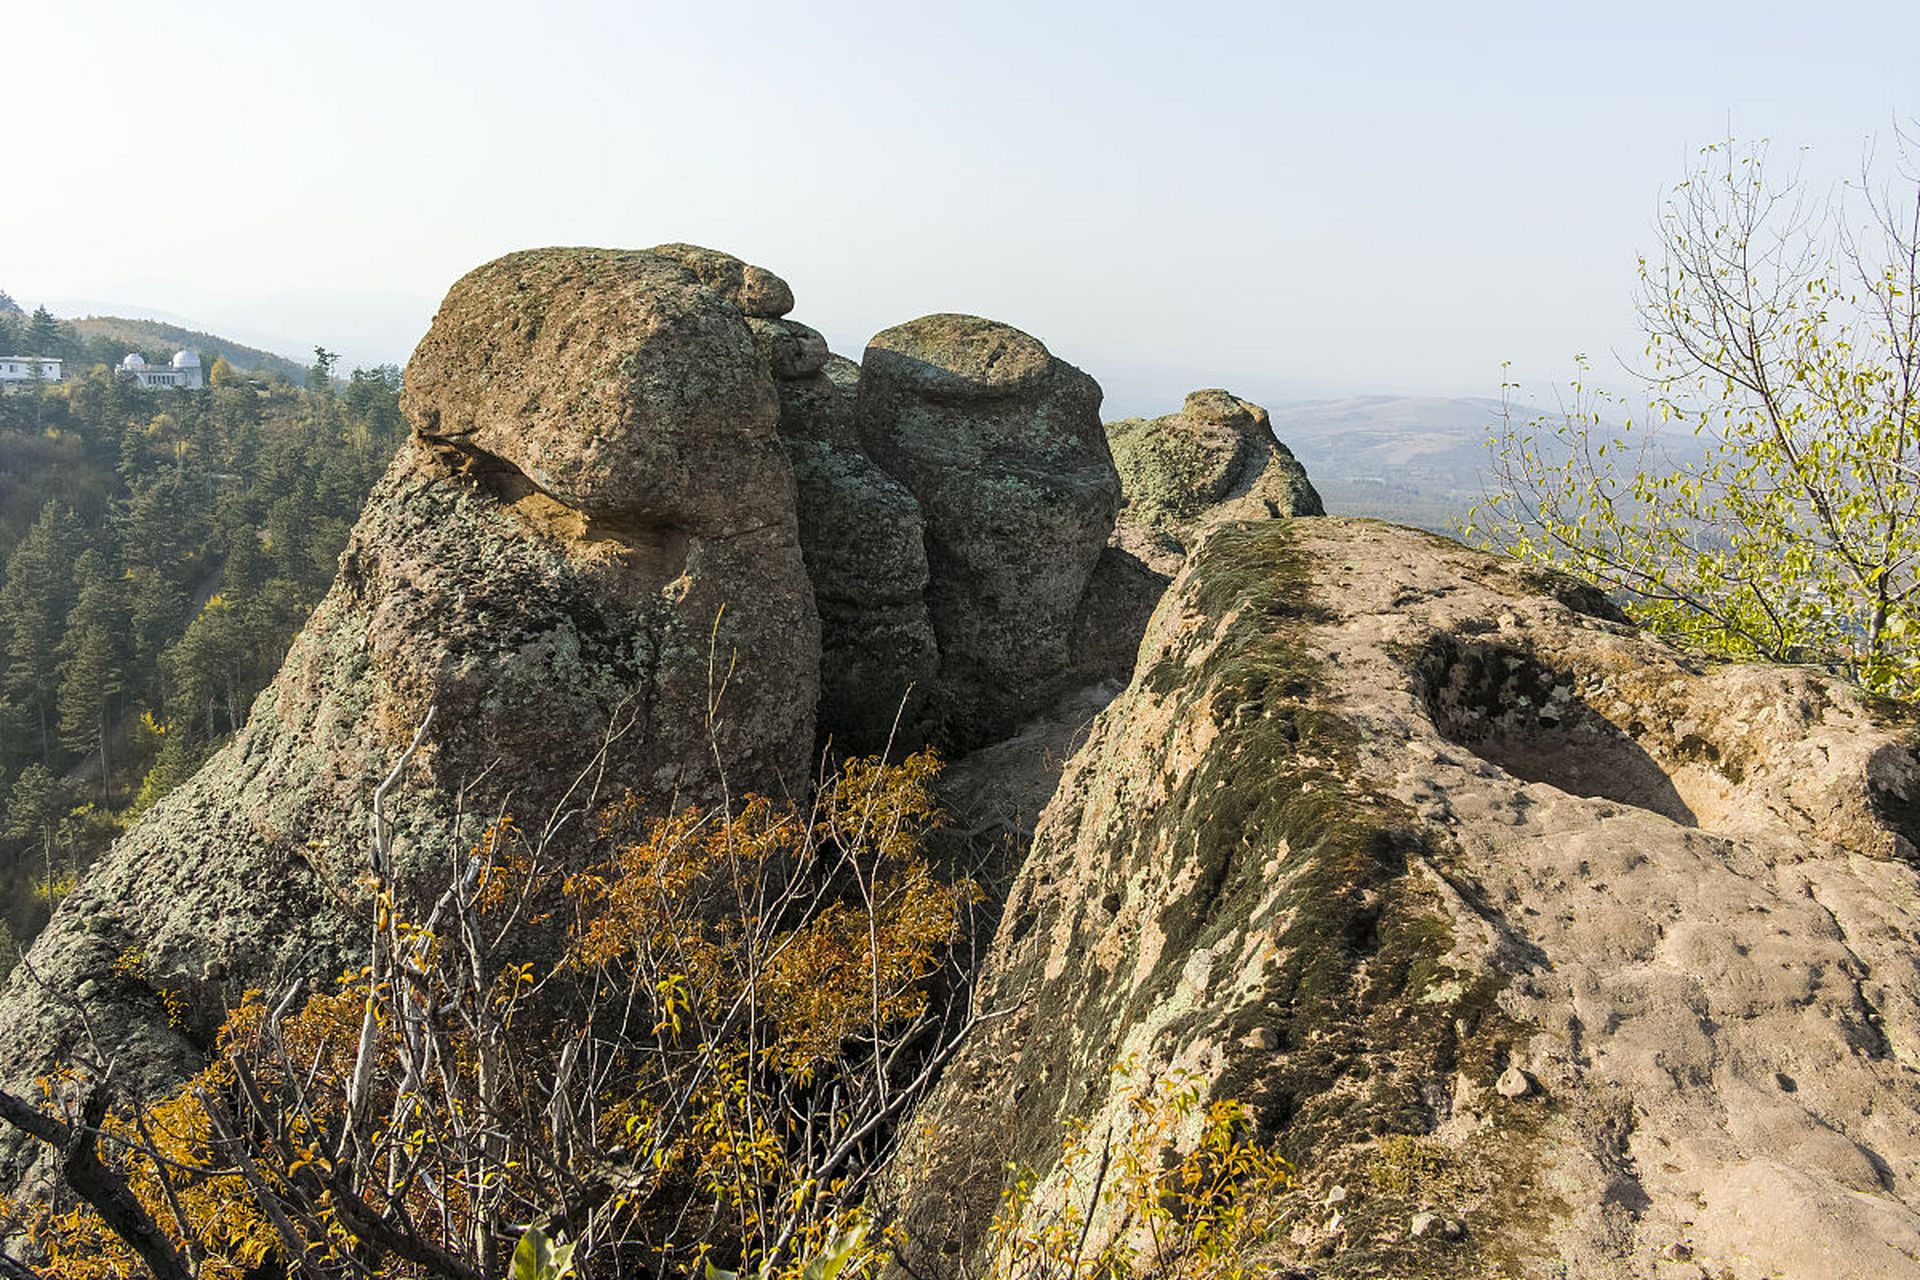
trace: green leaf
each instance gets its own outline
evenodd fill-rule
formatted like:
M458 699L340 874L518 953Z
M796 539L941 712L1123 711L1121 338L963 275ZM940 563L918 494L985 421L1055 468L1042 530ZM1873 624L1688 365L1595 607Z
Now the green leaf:
M844 1268L854 1252L860 1247L864 1237L864 1226L857 1225L851 1229L834 1237L827 1245L823 1252L807 1262L802 1272L802 1280L834 1280Z
M510 1280L565 1280L573 1271L574 1244L556 1245L539 1227L528 1227L516 1246L511 1263Z

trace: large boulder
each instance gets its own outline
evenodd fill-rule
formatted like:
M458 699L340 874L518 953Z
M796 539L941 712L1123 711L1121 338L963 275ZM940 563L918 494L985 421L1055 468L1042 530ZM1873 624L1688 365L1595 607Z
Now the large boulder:
M1329 1277L1920 1276L1920 869L1920 781L1915 724L1837 681L1803 669L1704 665L1634 632L1598 594L1428 535L1362 520L1228 522L1205 532L1151 624L1132 683L1069 762L1005 904L978 1000L990 1019L950 1066L898 1165L913 1274L960 1274L979 1251L1011 1163L1038 1171L1027 1213L1036 1228L1099 1178L1100 1141L1075 1165L1060 1159L1065 1134L1125 1132L1131 1080L1192 1073L1206 1097L1242 1099L1300 1172L1273 1208L1281 1226L1238 1261L1256 1273ZM1125 1226L1096 1214L1089 1249Z
M1151 419L1127 419L1106 423L1105 430L1122 486L1122 503L1108 547L1101 553L1083 600L1073 645L1077 668L1085 674L1125 681L1132 672L1138 644L1153 610L1193 544L1208 527L1223 521L1324 515L1322 503L1299 461L1274 436L1267 410L1218 388L1190 392L1180 412Z
M926 598L941 657L938 716L947 739L965 744L992 738L1059 691L1072 668L1072 634L1082 598L1111 528L1120 488L1098 417L1100 389L1088 375L1053 356L1039 341L1009 326L971 316L940 314L889 329L872 338L863 360L857 405L859 437L871 457L914 495L924 515L930 576Z
M162 1085L193 1063L225 1006L247 989L297 977L326 980L358 957L372 794L432 707L434 720L388 799L395 877L430 889L492 818L505 810L536 830L558 813L631 789L655 807L711 799L726 790L802 794L810 778L820 652L818 622L800 551L793 482L777 431L775 387L741 309L670 255L562 249L510 255L456 283L408 370L405 406L417 430L369 499L332 585L237 738L120 840L53 917L0 997L0 1074L13 1085L71 1054L89 1033L127 1081Z
M568 248L514 253L478 268L456 283L408 365L402 409L423 437L500 459L557 502L585 515L723 532L764 525L788 478L775 427L778 409L773 377L740 306L669 253Z

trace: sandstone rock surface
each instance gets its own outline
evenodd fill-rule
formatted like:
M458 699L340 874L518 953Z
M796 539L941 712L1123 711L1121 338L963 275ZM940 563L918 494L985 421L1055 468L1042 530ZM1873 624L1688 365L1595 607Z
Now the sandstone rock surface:
M1059 690L1071 667L1072 636L1081 600L1112 526L1120 486L1098 417L1100 390L1089 376L1051 355L1037 339L1005 325L971 316L940 314L922 318L875 335L864 356L857 403L858 432L868 455L915 496L925 520L930 580L926 599L941 655L939 711L953 740L978 744L1002 733Z
M1579 1277L1920 1276L1920 979L1916 729L1838 682L1802 669L1700 665L1623 625L1594 594L1431 536L1360 520L1230 522L1205 533L1150 627L1133 680L1068 764L1006 903L979 1000L1008 1011L955 1060L901 1167L920 1264L951 1270L977 1248L1010 1159L1040 1171L1036 1215L1059 1202L1061 1129L1075 1119L1101 1133L1126 1106L1113 1069L1196 1072L1218 1095L1245 1099L1302 1172L1281 1232L1247 1263L1276 1274ZM1421 1211L1460 1230L1409 1233Z

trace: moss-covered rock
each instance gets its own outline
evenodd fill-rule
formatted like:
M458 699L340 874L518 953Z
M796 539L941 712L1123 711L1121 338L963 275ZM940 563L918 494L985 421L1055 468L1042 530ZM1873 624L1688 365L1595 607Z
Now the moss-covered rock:
M978 999L991 1018L951 1065L895 1169L915 1271L957 1274L980 1247L1012 1162L1036 1170L1033 1222L1092 1185L1100 1153L1063 1163L1063 1134L1125 1132L1130 1095L1118 1078L1198 1077L1209 1096L1243 1101L1300 1176L1271 1206L1278 1225L1238 1260L1253 1273L1331 1277L1677 1277L1683 1274L1911 1276L1920 1236L1920 988L1910 949L1920 898L1912 819L1920 774L1908 736L1854 691L1804 669L1701 666L1511 564L1427 535L1364 521L1301 519L1210 523L1148 626L1131 682L1069 761L1001 911Z
M1144 539L1178 555L1207 521L1325 514L1322 503L1297 459L1275 439L1266 410L1218 388L1190 392L1180 412L1155 419L1125 419L1105 425L1125 496L1120 518Z

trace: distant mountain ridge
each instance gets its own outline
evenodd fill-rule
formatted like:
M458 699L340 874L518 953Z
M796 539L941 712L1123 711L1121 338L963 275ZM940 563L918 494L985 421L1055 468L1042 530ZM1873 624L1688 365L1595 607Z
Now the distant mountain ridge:
M1504 404L1496 398L1367 395L1337 399L1277 403L1269 409L1275 433L1305 464L1330 514L1376 517L1451 534L1471 508L1495 488L1486 440L1508 420L1522 428L1537 421L1557 419L1560 411L1533 404ZM1702 445L1687 428L1676 426L1658 435L1664 465L1681 465L1698 458ZM1555 445L1549 437L1540 446L1551 455ZM1647 433L1636 429L1635 440L1647 439Z
M154 320L107 316L88 316L65 321L81 336L103 338L141 348L191 349L199 352L204 363L210 366L217 359L224 359L238 371L281 376L298 385L307 377L307 366L284 356L175 324Z
M1279 404L1269 407L1276 434L1304 463L1332 513L1375 516L1445 533L1484 493L1488 462L1485 439L1500 424L1502 405L1498 399L1372 395ZM1513 406L1510 411L1515 420L1529 421L1543 412L1532 406Z

